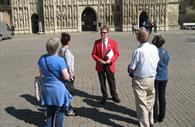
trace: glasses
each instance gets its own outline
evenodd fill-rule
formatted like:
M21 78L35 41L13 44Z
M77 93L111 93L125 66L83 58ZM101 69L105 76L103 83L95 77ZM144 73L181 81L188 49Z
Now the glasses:
M101 34L105 34L109 32L101 32Z

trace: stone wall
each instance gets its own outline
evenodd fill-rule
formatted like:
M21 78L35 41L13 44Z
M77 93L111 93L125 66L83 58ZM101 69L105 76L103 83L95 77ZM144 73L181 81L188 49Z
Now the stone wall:
M82 14L88 7L92 10L96 16L94 20L94 24L95 24L98 31L99 25L98 27L99 22L101 25L105 24L109 26L111 31L131 31L131 27L133 23L139 24L139 18L142 11L146 11L151 22L156 21L158 30L167 30L172 27L178 27L178 15L179 11L178 0L12 0L12 14L13 24L16 30L15 33L31 33L36 31L40 32L40 26L44 33L48 33L69 32L78 32L82 31L82 27L83 23L82 18ZM39 17L33 20L34 15Z
M168 23L169 29L177 29L180 27L178 26L179 20L179 4L178 0L170 0L168 6L167 10L168 8L168 18L167 16L168 20Z

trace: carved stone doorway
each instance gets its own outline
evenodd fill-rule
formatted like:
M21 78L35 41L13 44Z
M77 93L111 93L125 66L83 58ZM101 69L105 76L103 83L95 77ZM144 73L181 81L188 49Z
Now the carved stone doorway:
M96 14L94 10L90 8L86 8L82 13L82 31L96 31L97 29Z
M148 24L149 16L148 18L148 13L146 11L142 11L140 14L139 19L139 27L145 27L146 28Z
M39 31L38 24L39 20L39 16L38 15L34 13L31 17L32 31L32 33L38 33Z

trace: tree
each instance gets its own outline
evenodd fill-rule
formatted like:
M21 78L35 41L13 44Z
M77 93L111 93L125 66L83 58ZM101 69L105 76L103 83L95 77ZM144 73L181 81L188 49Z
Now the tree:
M186 16L187 20L185 21L191 22L195 22L195 0L187 0L185 1L186 7Z

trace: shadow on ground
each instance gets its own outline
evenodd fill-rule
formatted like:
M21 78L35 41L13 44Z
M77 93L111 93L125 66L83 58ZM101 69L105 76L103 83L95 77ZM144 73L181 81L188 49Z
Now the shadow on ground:
M106 102L108 103L101 105L103 104L98 104L100 103L91 99L84 99L84 103L85 102L89 105L93 107L99 108L103 108L110 111L124 114L129 115L131 117L135 117L136 119L136 112L130 109L120 105L121 104L117 104L113 102Z
M77 96L91 99L99 100L103 97L100 96L92 95L80 90L76 89L74 89L73 94L75 96Z
M93 120L102 124L108 125L114 127L125 127L121 125L117 123L116 123L113 121L111 120L116 120L125 122L131 124L138 125L138 121L134 120L135 119L128 118L118 115L102 112L100 111L96 108L84 107L80 107L82 108L77 108L77 112L79 116L88 118Z
M39 108L40 104L33 95L24 94L19 96L26 99L24 100L26 100L33 105L37 106L39 111L33 111L29 109L16 109L15 107L11 106L6 108L5 111L16 118L30 124L32 124L39 127L43 126L45 122L45 109L40 107Z
M83 101L88 105L92 107L85 107L77 108L77 113L79 116L88 118L100 123L103 124L115 127L124 127L112 121L113 120L123 121L124 122L135 125L139 125L138 121L131 118L129 117L134 117L136 120L136 112L130 109L120 105L112 102L108 102L104 105L101 105L99 102L100 99L102 99L102 97L93 95L91 95L83 91L77 90L75 90L74 93L75 96L79 96L84 97ZM128 117L124 117L124 114L123 116L100 111L99 110L98 108L103 108L106 110L113 112L125 114L130 116Z
M28 94L24 94L19 96L22 97L26 99L27 101L33 105L37 106L40 105L40 101L39 103L36 98L33 96Z
M27 109L15 109L17 108L10 106L12 107L8 107L4 110L8 113L18 119L30 124L32 124L36 126L40 127L44 125L44 122L45 116L43 112L38 112Z
M195 38L188 38L187 37L186 42L195 43Z
M130 109L120 105L113 102L108 102L104 105L99 104L99 100L102 98L99 96L91 95L83 91L82 91L75 89L74 92L74 96L77 96L85 98L85 99L82 100L91 107L83 107L77 108L77 112L78 116L79 116L91 119L102 124L103 124L116 127L124 127L117 123L112 120L116 120L125 122L129 124L138 125L138 121L136 120L136 112ZM37 106L39 111L33 111L29 109L16 109L15 107L11 106L6 108L5 111L16 118L20 120L23 120L24 122L32 124L39 127L43 126L45 122L45 108L41 107L40 106L40 102L38 102L34 96L28 94L24 94L19 96L23 98L31 104ZM117 113L121 113L119 114L109 113L100 111L99 108L103 108L106 110ZM120 115L120 114L124 114L128 115L128 117L124 117L124 115ZM130 118L133 117L135 118L135 119Z

